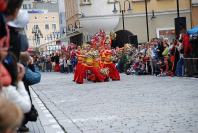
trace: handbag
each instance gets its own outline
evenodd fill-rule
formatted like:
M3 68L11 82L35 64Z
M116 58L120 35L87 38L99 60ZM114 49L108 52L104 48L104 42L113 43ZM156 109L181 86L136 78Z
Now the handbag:
M25 116L28 121L36 122L38 118L39 115L37 110L36 109L33 104L32 104L30 112L26 113Z
M26 83L25 86L25 87L29 95L31 103L31 108L29 112L25 114L25 119L28 121L36 122L39 116L38 112L32 102L32 98L30 92L29 87Z

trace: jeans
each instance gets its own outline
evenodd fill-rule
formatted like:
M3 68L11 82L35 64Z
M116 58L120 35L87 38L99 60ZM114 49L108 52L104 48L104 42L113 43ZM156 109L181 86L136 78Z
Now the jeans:
M177 76L183 76L184 74L184 59L182 58L181 57L177 63L176 70L175 72Z

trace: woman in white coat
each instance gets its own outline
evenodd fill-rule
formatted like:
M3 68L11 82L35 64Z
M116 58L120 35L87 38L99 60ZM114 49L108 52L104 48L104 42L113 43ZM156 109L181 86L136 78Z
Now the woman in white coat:
M0 96L4 97L11 101L20 107L24 113L25 113L29 112L31 108L31 104L29 96L22 81L25 71L24 66L18 63L17 64L16 57L12 54L10 52L4 60L3 63L4 65L8 71L12 79L11 85L7 86L8 87L3 87L1 91L0 89Z

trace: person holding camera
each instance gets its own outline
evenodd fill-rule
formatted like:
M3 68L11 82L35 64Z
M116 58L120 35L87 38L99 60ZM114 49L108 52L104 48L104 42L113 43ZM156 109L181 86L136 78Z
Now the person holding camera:
M24 115L24 119L22 125L19 129L19 131L23 132L27 132L30 130L25 126L28 122L29 121L36 121L38 117L38 113L36 109L32 103L31 94L29 88L29 86L39 83L41 79L41 75L38 69L39 68L36 68L34 64L33 59L29 54L28 52L21 52L20 57L20 62L24 65L25 69L25 74L23 79L25 86L26 89L29 95L31 102L31 108L30 112L29 112Z
M12 79L11 83L12 84L6 87L2 87L2 89L0 93L0 97L1 96L5 98L6 98L20 107L24 113L25 113L29 112L31 108L31 104L29 96L25 88L24 84L22 80L24 76L25 71L24 66L18 63L17 62L16 58L12 53L8 53L8 54L4 60L3 59L3 64L9 73Z

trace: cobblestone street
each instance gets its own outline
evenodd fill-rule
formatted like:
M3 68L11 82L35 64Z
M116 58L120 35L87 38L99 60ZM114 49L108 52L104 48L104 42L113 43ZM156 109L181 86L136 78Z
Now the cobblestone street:
M72 81L73 77L73 74L47 73L43 73L41 83L33 87L33 89L40 99L63 129L69 133L198 133L198 79L192 78L165 77L121 75L121 81L113 81L102 83L85 82L84 84L80 85Z

